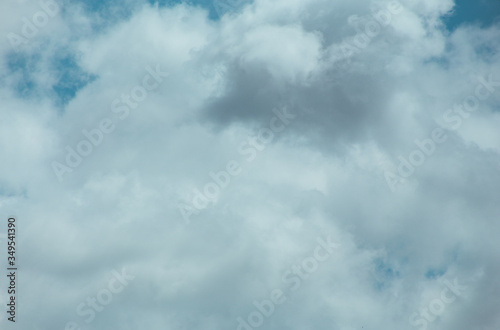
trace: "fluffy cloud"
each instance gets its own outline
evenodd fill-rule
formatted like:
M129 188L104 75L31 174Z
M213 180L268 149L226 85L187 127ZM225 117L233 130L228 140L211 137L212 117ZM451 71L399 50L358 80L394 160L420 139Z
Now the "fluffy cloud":
M35 13L47 12L48 21L17 50L6 37L1 41L0 126L0 206L3 219L14 214L18 218L19 301L17 323L25 329L247 329L258 323L262 329L498 329L500 322L498 311L498 259L500 159L499 119L500 95L499 26L462 25L451 32L442 19L454 10L454 1L328 1L320 0L239 2L216 20L202 4L157 4L127 0L120 9L112 0L96 7L71 1L58 2L59 11L51 17L44 7L50 0L39 2L5 2L0 5L2 35L23 34L23 17L32 22ZM133 279L107 303L102 303L116 270L128 272ZM321 239L337 243L324 262L315 253ZM275 290L281 291L284 302L260 312L263 301L272 302ZM54 163L67 167L59 181ZM228 163L235 162L241 170L229 175ZM2 286L0 302L7 303L6 287ZM8 328L7 313L1 313L0 322ZM94 310L95 317L87 323L87 309ZM440 127L442 140L433 138L433 132ZM179 207L191 211L187 222ZM96 296L96 309L86 300ZM192 201L206 199L201 208ZM454 302L443 302L454 293ZM217 188L214 197L205 192Z

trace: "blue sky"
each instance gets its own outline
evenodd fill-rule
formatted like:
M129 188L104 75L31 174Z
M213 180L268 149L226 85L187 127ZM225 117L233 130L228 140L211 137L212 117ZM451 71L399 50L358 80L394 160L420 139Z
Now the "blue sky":
M498 24L500 24L500 0L456 0L456 5L454 14L445 20L449 29L455 29L462 24L478 24L482 26L487 26L492 24L496 19Z
M454 29L461 24L466 23L471 23L476 22L483 25L491 24L495 18L499 19L500 13L500 0L456 0L456 5L455 12L451 17L446 20L450 29ZM123 8L123 2L116 0L103 0L105 1L93 0L86 1L78 0L71 0L74 2L83 4L91 10L103 13L108 12L112 8ZM210 10L210 17L214 19L218 19L218 16L214 9L214 1L206 0L195 0L186 2L188 3L201 6ZM179 0L146 0L152 4L157 4L161 6L166 6L183 2Z

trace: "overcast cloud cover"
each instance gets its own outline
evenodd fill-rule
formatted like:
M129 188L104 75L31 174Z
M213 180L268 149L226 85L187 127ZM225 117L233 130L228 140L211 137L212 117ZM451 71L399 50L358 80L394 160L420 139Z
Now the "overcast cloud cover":
M446 330L500 330L500 22L499 1L407 0L226 0L189 2L128 0L123 1L5 0L0 2L0 241L0 261L5 270L7 217L14 215L17 220L18 290L16 324L8 321L6 276L0 282L0 329L53 330L87 329L216 330L228 329L367 330L435 329Z

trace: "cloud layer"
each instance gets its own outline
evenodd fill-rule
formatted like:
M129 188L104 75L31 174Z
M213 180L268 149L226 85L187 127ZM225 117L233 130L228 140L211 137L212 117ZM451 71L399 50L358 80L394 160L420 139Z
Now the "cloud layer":
M148 3L135 0L96 6L75 1L42 2L3 1L0 5L0 54L0 151L0 208L3 219L13 214L18 218L19 300L18 327L25 329L285 329L464 329L496 330L500 327L498 275L500 195L500 25L461 25L451 31L443 21L455 10L453 0L373 1L280 0L228 1L224 14L216 19L203 4ZM3 305L8 299L3 283L0 298ZM1 313L0 322L8 328L7 313Z

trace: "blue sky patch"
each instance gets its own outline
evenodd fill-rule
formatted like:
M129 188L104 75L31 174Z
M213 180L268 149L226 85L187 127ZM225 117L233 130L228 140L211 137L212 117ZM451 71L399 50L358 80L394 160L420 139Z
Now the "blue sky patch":
M49 72L55 74L56 82L48 87L46 83L36 81L35 76L41 68L41 64L42 56L38 53L12 52L6 55L7 71L6 76L10 76L15 78L15 82L12 87L18 96L24 99L40 97L47 95L52 99L57 106L63 106L76 96L77 91L96 79L96 76L85 72L79 67L73 55L66 54L52 58L48 66Z
M12 52L6 55L6 62L8 70L7 76L16 76L17 80L13 87L17 95L23 98L28 98L33 96L36 91L36 84L33 78L33 74L36 70L41 59L40 54L32 54Z
M56 97L56 103L59 105L64 105L74 98L79 90L96 79L97 76L89 74L81 70L81 69L76 62L74 56L66 55L61 57L53 59L52 68L58 72L57 83L52 86L52 89Z
M456 5L454 9L454 13L450 16L445 18L444 21L449 30L454 30L459 26L463 24L478 24L483 27L488 26L496 22L500 23L500 0L455 0Z

